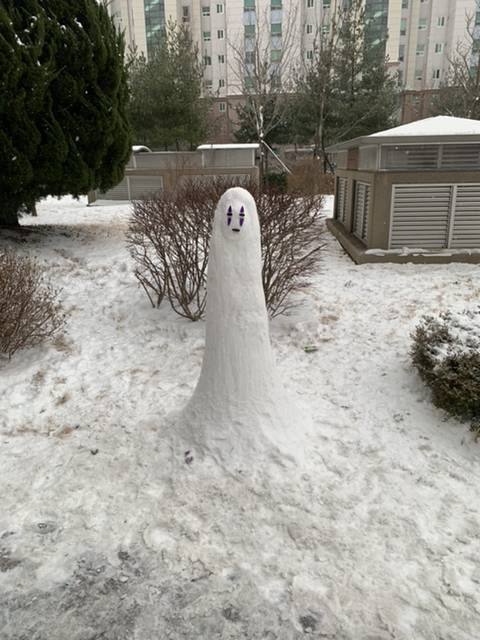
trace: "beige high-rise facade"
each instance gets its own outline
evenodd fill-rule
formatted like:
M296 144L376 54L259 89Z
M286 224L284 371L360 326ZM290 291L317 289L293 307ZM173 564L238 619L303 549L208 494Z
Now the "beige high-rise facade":
M445 79L448 72L449 61L455 54L457 46L468 41L467 22L470 18L472 28L480 37L480 3L476 0L400 0L389 5L396 4L395 19L389 26L389 33L398 41L397 60L393 59L394 48L389 50L391 60L398 63L401 86L409 90L437 89ZM472 59L472 67L476 61Z
M237 60L239 51L248 51L250 40L260 28L269 35L273 61L285 42L287 34L293 35L294 46L290 47L296 54L308 57L313 50L314 40L321 29L328 29L330 13L343 0L225 0L218 2L207 0L112 0L109 8L120 29L125 31L127 46L148 54L149 48L154 45L169 20L189 24L194 40L198 45L205 65L205 86L216 96L241 94Z
M254 32L256 22L271 31L272 47L281 46L282 29L295 27L299 54L308 57L314 46L314 40L319 30L328 30L330 15L334 8L349 0L225 0L218 2L207 0L112 0L109 7L120 28L125 30L127 45L146 53L155 42L168 20L188 23L206 64L206 86L219 96L239 93L237 73L233 66L235 48L248 47L248 35ZM367 29L372 40L384 38L388 33L387 52L391 66L400 72L400 84L407 89L435 89L445 78L449 59L453 54L458 43L466 40L466 23L469 15L480 39L480 0L365 0Z
M289 40L289 57L297 62L313 57L313 51L319 32L328 33L333 13L337 8L348 4L348 0L172 0L111 0L109 7L120 29L124 30L128 47L147 53L155 45L169 20L189 25L205 64L204 90L217 98L216 108L220 119L224 115L229 122L229 109L242 92L242 75L238 64L239 50L247 57L256 35L264 33L264 43L269 49L272 63L279 59ZM404 89L421 91L438 88L446 78L449 62L458 44L467 40L467 18L469 17L477 35L480 51L480 0L364 0L366 36L374 44L386 40L386 52L392 72L398 72L400 86ZM478 54L471 64L478 64Z

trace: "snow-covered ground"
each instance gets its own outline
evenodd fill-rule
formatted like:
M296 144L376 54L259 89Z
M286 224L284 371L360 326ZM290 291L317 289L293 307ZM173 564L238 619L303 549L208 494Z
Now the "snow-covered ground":
M188 464L161 430L169 413L182 407L191 394L199 373L204 345L204 322L193 324L174 315L167 307L154 311L135 280L123 240L129 205L112 204L87 208L84 203L65 198L41 203L38 217L22 221L36 229L19 239L1 237L0 243L37 256L48 265L52 282L61 288L68 319L64 337L0 362L0 637L4 640L87 640L240 639L290 640L304 637L355 640L477 640L480 636L480 444L475 443L466 425L460 425L431 406L428 393L409 363L410 333L422 313L473 306L480 296L478 265L354 265L329 235L321 266L295 314L274 320L271 329L275 356L286 387L312 414L316 431L304 441L305 455L296 465L245 459L242 467L220 468L207 461ZM305 353L306 345L317 345L318 351Z

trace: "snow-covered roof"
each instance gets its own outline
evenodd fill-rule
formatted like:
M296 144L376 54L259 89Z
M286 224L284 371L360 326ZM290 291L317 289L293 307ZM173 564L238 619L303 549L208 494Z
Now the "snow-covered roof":
M226 150L249 149L259 149L259 143L234 143L232 144L204 144L197 147L197 149L202 151L207 150Z
M461 143L480 142L480 120L476 120L446 116L435 116L412 122L366 136L362 136L332 145L327 148L327 152L335 152L361 146L387 144L404 143L421 144L426 142L430 143L457 142Z
M480 135L480 121L470 119L447 116L435 116L412 122L367 136L371 138L386 136L427 136L460 135Z

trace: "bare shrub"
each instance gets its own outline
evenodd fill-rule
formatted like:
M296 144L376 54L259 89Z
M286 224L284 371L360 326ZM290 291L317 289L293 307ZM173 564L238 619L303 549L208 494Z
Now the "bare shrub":
M195 321L204 315L206 300L206 277L209 239L214 212L219 199L226 189L239 184L232 180L219 179L207 182L187 181L174 192L165 192L151 199L135 203L126 243L135 262L135 274L153 306L158 307L164 298L168 299L175 313ZM307 284L309 276L317 265L321 247L320 238L323 229L320 223L322 198L317 196L300 197L298 193L283 193L275 189L268 189L260 193L255 183L243 184L256 199L261 228L263 260L262 276L267 306L271 317L284 313L292 306L291 294Z
M322 230L320 223L322 198L314 196L300 197L298 193L287 192L271 189L263 192L257 200L261 229L263 268L262 277L267 307L271 318L284 313L293 306L291 294L308 284L308 278L318 265L319 253L322 245L320 241Z
M288 186L289 190L306 195L329 195L334 193L334 175L332 174L323 172L323 160L316 158L304 158L291 165L292 173L288 177Z
M45 280L43 271L34 259L18 256L11 250L0 252L0 352L10 357L19 349L33 346L55 335L64 323L64 316L61 311L61 307L57 299L58 291L51 287Z

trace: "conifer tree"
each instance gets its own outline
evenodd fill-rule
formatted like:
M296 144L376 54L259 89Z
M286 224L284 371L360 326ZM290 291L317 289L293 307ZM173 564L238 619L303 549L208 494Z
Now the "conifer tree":
M0 5L0 225L12 225L17 221L20 208L46 195L83 194L94 188L107 189L120 181L124 167L130 155L131 139L126 110L128 95L124 57L124 38L117 33L105 6L91 0L28 0L20 2L7 0Z
M136 142L155 147L172 147L193 146L199 143L205 135L208 128L209 101L201 97L202 87L203 67L198 54L198 49L193 43L190 31L187 26L171 22L156 47L150 51L148 62L144 55L134 56L131 62L129 78L131 97L129 111Z
M374 45L367 36L364 0L353 0L348 4L340 6L331 14L329 24L320 25L311 60L307 62L297 79L296 96L298 118L297 124L315 143L316 152L326 158L325 147L332 142L368 134L393 125L393 120L397 105L396 79L389 72L385 55L385 40Z

